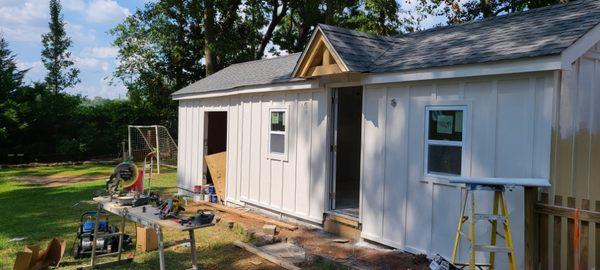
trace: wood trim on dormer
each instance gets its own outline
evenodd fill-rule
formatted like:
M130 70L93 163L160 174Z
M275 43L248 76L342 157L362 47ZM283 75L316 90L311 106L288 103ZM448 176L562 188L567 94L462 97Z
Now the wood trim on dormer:
M345 73L349 71L335 52L318 27L306 50L301 57L297 67L295 69L293 75L295 77L307 78L328 75Z

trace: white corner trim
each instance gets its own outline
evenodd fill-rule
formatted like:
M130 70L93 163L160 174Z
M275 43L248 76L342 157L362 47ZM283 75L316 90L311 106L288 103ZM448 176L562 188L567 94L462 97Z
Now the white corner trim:
M203 93L194 93L184 94L173 96L173 100L184 100L197 99L217 97L229 96L243 94L259 93L266 92L284 91L293 90L303 90L316 89L320 87L318 80L303 80L305 81L300 81L284 83L270 84L259 85L249 86L244 86L231 89L227 90L222 90Z
M600 41L600 24L598 24L589 31L575 42L569 47L562 52L561 56L562 70L571 70L573 62L585 54L596 44Z
M397 72L368 74L363 80L364 85L389 83L413 81L455 78L494 75L557 70L561 69L561 60L559 56L548 56L543 57L486 63L477 64L461 65L433 68L420 69Z

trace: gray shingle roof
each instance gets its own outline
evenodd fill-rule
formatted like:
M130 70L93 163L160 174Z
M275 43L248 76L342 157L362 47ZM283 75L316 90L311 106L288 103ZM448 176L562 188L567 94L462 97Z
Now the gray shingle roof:
M440 27L394 37L376 36L357 31L326 25L319 25L319 27L347 67L354 72L388 72L456 65L480 63L559 54L600 22L600 0L580 0L574 2L505 15L453 26ZM292 78L291 74L301 55L297 53L291 55L236 64L230 66L216 73L173 93L174 97L187 94L229 90L244 86L262 85L303 80L299 78Z
M196 93L219 91L232 89L244 86L259 85L263 85L275 83L279 83L304 80L299 78L292 78L291 73L301 53L297 53L289 55L259 60L240 63L231 65L211 75L192 84L173 93L174 97L187 94Z
M319 25L323 32L349 69L356 72L387 72L455 65L479 63L559 54L600 22L600 0L581 0L568 3L466 23L454 26L440 27L395 37L381 37L341 28L325 25Z

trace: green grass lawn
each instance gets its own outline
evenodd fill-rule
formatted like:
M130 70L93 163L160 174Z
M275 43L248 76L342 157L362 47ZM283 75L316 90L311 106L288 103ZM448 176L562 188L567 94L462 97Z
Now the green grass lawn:
M93 192L104 188L105 180L113 170L114 165L72 165L65 166L26 168L0 168L0 269L11 269L17 252L21 251L24 245L39 242L43 246L53 237L59 237L67 240L67 250L63 261L66 269L73 269L76 265L87 263L87 259L75 261L70 254L81 212L95 209L95 205L91 202ZM240 234L218 225L205 229L199 230L196 235L199 255L199 263L203 268L234 269L247 269L249 253L243 252L230 244L236 240L249 240ZM62 177L66 176L79 177L89 176L97 180L52 187L34 185L21 179L29 177L52 177L57 175ZM174 169L161 169L161 175L153 179L152 184L153 189L163 194L173 194L176 190L176 177ZM190 266L189 248L177 247L166 250L167 269L184 269ZM135 269L158 269L158 252L141 253L131 250L135 263ZM166 230L165 237L167 241L182 238L187 234ZM135 234L134 223L128 222L126 231L131 235ZM24 241L8 242L11 238L27 237Z

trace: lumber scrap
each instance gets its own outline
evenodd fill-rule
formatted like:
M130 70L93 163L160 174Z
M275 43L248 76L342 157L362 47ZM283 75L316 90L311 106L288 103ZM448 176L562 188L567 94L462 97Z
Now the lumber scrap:
M290 262L281 258L277 257L258 249L258 248L252 245L244 243L240 241L236 241L235 240L234 245L240 248L242 248L271 262L284 268L290 270L299 270L301 269Z
M224 200L225 196L226 182L226 152L217 153L205 156L205 160L212 179L215 190L219 200Z
M197 203L204 205L209 206L220 211L226 212L238 215L244 217L262 221L266 223L272 224L285 229L293 231L299 228L297 226L279 221L259 215L252 213L245 212L240 210L216 204L201 201Z

